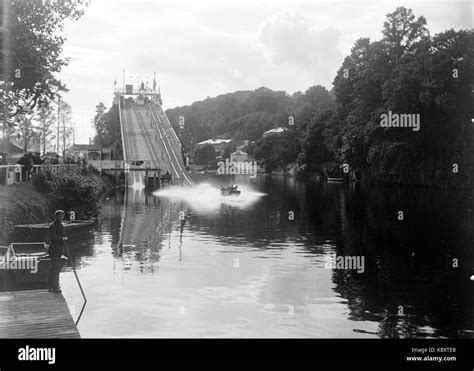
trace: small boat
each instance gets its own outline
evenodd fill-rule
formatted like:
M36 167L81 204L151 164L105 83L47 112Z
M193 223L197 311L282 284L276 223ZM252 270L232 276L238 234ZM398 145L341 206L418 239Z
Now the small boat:
M328 183L339 183L343 182L343 178L332 177L328 177L327 179Z
M23 289L47 287L49 275L50 264L50 260L48 252L48 245L43 242L34 242L30 243L13 243L8 246L0 246L0 291L8 291L18 289ZM67 258L62 255L62 263L65 264Z
M221 186L221 195L223 196L240 195L241 191L237 189L237 186L225 187Z
M63 225L67 231L87 227L93 224L96 220L95 218L91 218L86 220L79 220L63 221ZM18 230L22 230L43 229L48 229L52 222L50 223L27 224L21 225L15 225L14 228Z
M15 240L18 240L15 242L35 242L40 241L49 243L49 228L52 223L37 223L39 224L34 224L14 225ZM78 220L64 221L63 223L66 233L79 233L84 231L93 224L94 224L97 218L92 218L85 220Z

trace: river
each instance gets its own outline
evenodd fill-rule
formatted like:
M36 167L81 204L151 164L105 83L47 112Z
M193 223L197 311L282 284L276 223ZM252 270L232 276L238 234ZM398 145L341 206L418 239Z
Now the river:
M264 176L228 179L200 175L195 189L168 188L155 192L129 188L104 200L99 220L89 233L73 243L81 245L74 253L76 268L88 300L78 326L82 337L166 338L171 337L292 337L341 338L472 337L473 290L474 203L471 192L392 187L367 187L361 184L306 183L290 178ZM70 267L60 275L63 291L74 317L78 317L82 304L80 292ZM234 199L220 196L218 189L220 184L238 183L243 193ZM358 257L359 266L332 266L330 258Z

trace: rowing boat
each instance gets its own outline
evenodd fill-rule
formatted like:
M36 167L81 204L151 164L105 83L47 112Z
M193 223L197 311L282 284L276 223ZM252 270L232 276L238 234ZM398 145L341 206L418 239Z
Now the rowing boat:
M19 289L25 289L41 287L46 287L48 283L49 272L51 263L48 252L47 244L43 242L34 242L32 243L11 243L8 247L4 246L0 246L0 291L5 291ZM62 255L62 263L65 264L66 257Z
M67 231L87 227L93 224L96 220L95 218L91 218L86 220L77 220L67 221L63 222L63 225ZM37 224L30 224L16 225L13 227L17 230L48 229L52 223L39 223Z
M31 224L15 225L14 227L15 241L22 242L35 242L40 241L49 243L49 228L52 223L39 223L37 224ZM88 226L89 227L96 222L96 218L92 218L85 220L78 220L66 221L62 223L67 233L80 233L87 230Z

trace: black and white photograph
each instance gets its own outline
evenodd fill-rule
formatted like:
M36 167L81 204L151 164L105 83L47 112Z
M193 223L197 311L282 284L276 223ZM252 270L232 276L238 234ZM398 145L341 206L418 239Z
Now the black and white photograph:
M69 367L72 360L136 360L144 352L148 363L160 358L198 359L205 349L207 359L241 358L381 361L399 366L453 369L474 363L468 347L474 337L474 53L473 2L466 0L197 0L0 0L0 369Z

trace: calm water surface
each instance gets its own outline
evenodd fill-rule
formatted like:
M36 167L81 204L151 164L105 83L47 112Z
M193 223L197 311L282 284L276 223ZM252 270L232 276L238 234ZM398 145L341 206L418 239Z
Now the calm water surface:
M229 184L230 180L202 176L199 186L192 190L174 188L155 193L130 188L127 192L119 192L104 201L99 221L84 239L76 241L76 267L89 301L78 326L82 337L416 337L473 337L473 286L474 206L472 193L400 188L365 188L361 185L305 183L290 179L263 176L253 179L235 177L232 181L242 188L242 195L234 199L220 197L218 189L220 183ZM83 303L72 271L69 269L61 274L63 292L76 319ZM364 257L365 272L325 268L326 258L332 254ZM398 220L398 211L403 211L404 220ZM453 267L453 259L457 259L458 267Z

